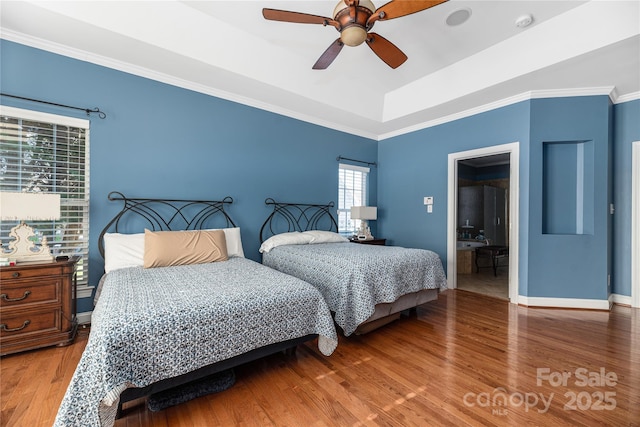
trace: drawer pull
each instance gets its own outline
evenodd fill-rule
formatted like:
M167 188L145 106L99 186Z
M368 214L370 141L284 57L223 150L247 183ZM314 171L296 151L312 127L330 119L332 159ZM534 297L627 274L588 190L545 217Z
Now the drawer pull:
M0 294L0 298L5 301L10 302L15 302L23 300L27 298L31 293L32 292L28 290L26 291L25 291L23 296L21 297L13 298L9 298L7 294L3 293L4 294Z
M17 278L21 275L20 274L19 272L15 272L12 274L12 278Z
M15 328L7 328L7 325L5 324L0 324L0 330L3 330L7 332L16 332L22 330L27 327L30 323L30 320L25 320L22 326Z

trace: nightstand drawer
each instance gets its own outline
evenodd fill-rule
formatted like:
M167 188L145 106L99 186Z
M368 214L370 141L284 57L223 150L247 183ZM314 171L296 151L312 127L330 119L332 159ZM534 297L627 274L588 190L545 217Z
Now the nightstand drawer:
M50 303L55 304L59 304L60 289L63 281L61 277L46 277L38 280L18 280L7 283L3 283L0 290L0 307L3 311L18 306L22 309L27 309L29 305L36 304L40 305Z
M3 315L0 324L0 338L4 341L8 339L22 339L31 335L45 332L47 333L60 331L60 309L51 309L46 311L23 311L10 315Z
M38 277L47 276L60 276L65 274L64 268L66 264L58 263L48 263L43 267L39 267L24 268L30 264L26 263L24 264L19 264L13 267L4 267L0 273L0 281L13 280Z

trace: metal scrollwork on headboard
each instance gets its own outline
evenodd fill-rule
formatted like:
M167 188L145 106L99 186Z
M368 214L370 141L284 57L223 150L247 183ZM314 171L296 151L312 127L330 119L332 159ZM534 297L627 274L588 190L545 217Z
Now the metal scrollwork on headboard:
M220 201L140 198L129 198L118 192L111 192L108 196L109 201L123 201L123 206L121 210L104 228L100 233L98 243L100 253L104 259L104 235L108 232L118 233L126 221L130 221L133 217L144 225L136 232L142 232L145 228L155 231L188 230L199 230L210 224L211 218L219 215L221 224L218 228L235 227L236 225L224 209L224 205L233 203L233 199L228 196Z
M311 204L289 203L277 202L271 198L265 200L265 205L273 205L273 211L268 217L263 224L260 231L260 241L263 242L269 237L273 235L286 232L314 230L320 229L324 230L338 232L338 225L331 211L334 206L333 202L326 204Z

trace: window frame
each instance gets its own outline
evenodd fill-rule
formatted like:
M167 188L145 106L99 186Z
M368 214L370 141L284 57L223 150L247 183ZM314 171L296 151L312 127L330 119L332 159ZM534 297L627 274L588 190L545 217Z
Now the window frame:
M55 221L42 221L30 222L29 225L41 228L48 241L50 247L55 254L57 241L61 242L63 248L60 252L65 255L78 255L82 258L77 262L77 294L78 298L90 297L93 288L89 286L89 252L90 210L90 120L8 106L0 105L0 121L6 117L20 121L27 121L53 125L57 136L57 126L83 129L84 133L83 150L84 158L74 164L81 165L84 170L84 174L82 182L81 198L70 198L64 197L70 192L64 192L51 191L52 194L61 194L61 207L62 219ZM76 230L76 234L81 235L80 244L71 239L65 241L64 231L61 241L59 237L61 228L65 226L65 218L75 218L68 223L81 225ZM74 243L75 253L68 253L69 249L63 244ZM0 188L4 191L17 191L17 189L5 188L0 180ZM19 177L17 185L22 187L26 181ZM22 134L20 136L20 152L24 143ZM10 237L3 232L2 243ZM0 157L4 155L0 152ZM20 153L15 157L20 157Z
M367 167L359 166L343 163L339 163L338 190L338 207L337 211L338 219L338 232L343 235L353 236L359 228L361 220L350 219L350 210L352 206L367 206L369 199L369 181L371 168ZM359 179L359 183L356 182L355 176L350 183L353 188L348 188L342 177L343 171L350 171L353 173L362 174ZM347 194L350 189L354 193Z

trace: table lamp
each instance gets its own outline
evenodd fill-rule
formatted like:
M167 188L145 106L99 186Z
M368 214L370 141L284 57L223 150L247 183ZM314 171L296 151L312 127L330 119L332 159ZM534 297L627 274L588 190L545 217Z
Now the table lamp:
M361 220L360 227L357 236L358 240L371 240L374 238L371 234L370 229L367 225L367 220L377 220L377 207L365 206L352 206L351 209L351 219L356 219Z
M17 262L28 262L51 261L53 257L48 246L46 237L43 236L39 245L35 245L37 238L32 228L25 223L25 221L52 221L60 218L60 195L48 193L0 192L0 220L21 222L12 228L9 235L15 239L9 242L8 251L1 250L0 257L13 259Z

